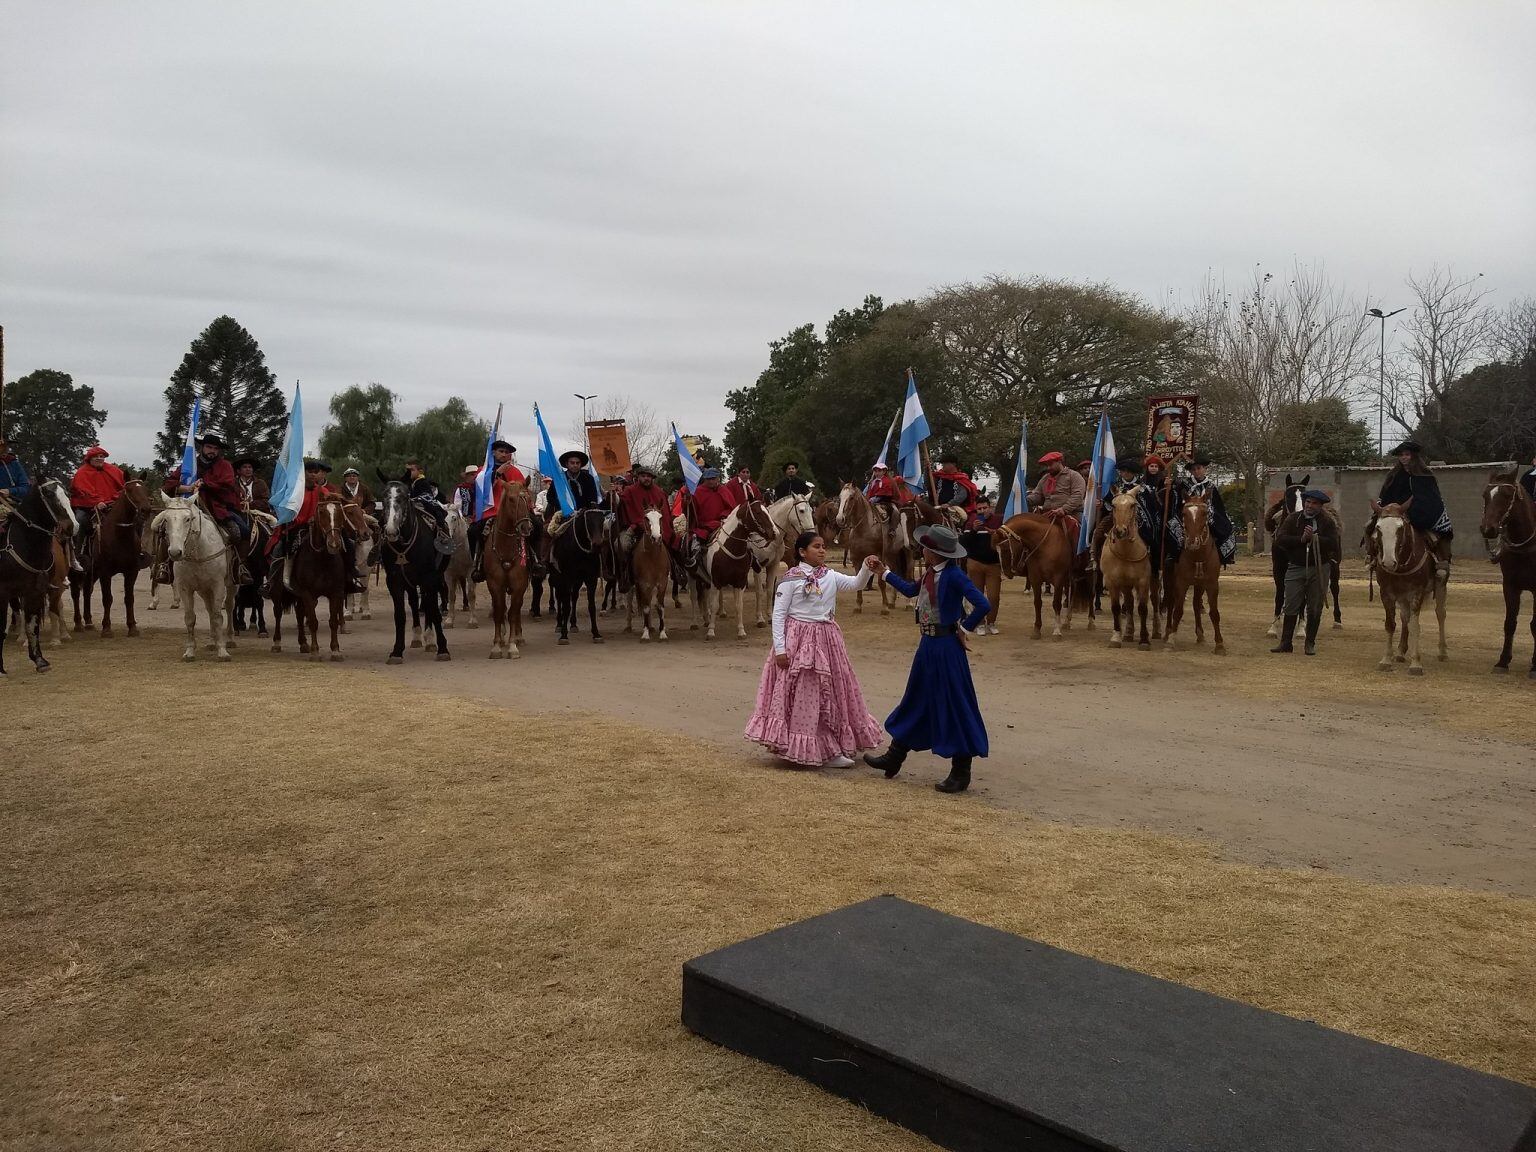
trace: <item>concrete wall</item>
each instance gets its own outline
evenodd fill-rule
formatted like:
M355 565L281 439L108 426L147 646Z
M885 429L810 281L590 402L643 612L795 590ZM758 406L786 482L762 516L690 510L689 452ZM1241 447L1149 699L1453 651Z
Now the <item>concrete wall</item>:
M1266 507L1283 495L1287 473L1299 482L1304 475L1311 474L1310 485L1328 492L1342 523L1344 553L1346 557L1358 554L1358 543L1370 514L1370 501L1376 497L1389 470L1386 466L1339 468L1293 466L1269 470L1266 479ZM1482 492L1491 472L1507 472L1515 466L1513 461L1456 465L1436 464L1432 468L1455 529L1454 555L1481 558L1487 554L1478 529L1482 514Z

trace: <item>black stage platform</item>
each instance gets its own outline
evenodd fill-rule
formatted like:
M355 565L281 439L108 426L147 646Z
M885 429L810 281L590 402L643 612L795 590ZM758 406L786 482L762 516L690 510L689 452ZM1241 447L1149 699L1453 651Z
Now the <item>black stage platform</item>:
M776 1065L960 1152L1095 1150L1117 1152L1536 1152L1536 1089L1163 981L889 897L880 897L692 959L684 968L683 1021L696 1034Z

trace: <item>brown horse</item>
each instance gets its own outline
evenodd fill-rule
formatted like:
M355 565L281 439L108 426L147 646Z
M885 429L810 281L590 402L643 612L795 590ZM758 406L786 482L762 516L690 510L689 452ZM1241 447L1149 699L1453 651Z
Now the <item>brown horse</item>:
M509 482L502 487L495 516L485 530L483 567L494 631L489 659L514 659L520 657L520 645L523 641L522 617L524 600L530 581L530 540L535 528L531 497L524 483Z
M92 626L92 589L99 583L102 603L101 637L112 637L111 611L113 600L111 584L114 577L121 576L124 582L124 609L129 637L138 637L134 603L134 583L143 563L142 538L152 511L149 491L141 480L127 480L122 491L107 510L99 516L95 544L90 556L80 558L89 569L84 572L72 572L70 581L73 610L73 631L80 632Z
M1033 637L1041 638L1043 628L1043 586L1049 584L1052 589L1055 624L1051 638L1061 640L1064 627L1070 629L1072 619L1075 566L1075 541L1069 540L1063 523L1040 514L1023 513L1009 519L992 534L993 544L999 555L1004 575L1010 579L1021 574L1027 575L1034 594L1036 620ZM1062 616L1065 601L1065 622Z
M668 639L665 622L666 596L672 569L671 555L663 539L662 511L647 509L645 531L641 533L630 557L631 580L627 600L626 632L633 632L632 623L637 604L642 616L641 642L648 642L651 638L653 622L657 640L664 641Z
M1492 475L1484 490L1481 531L1500 569L1505 607L1503 642L1499 659L1492 670L1497 673L1507 673L1511 660L1514 633L1517 627L1523 593L1531 592L1533 601L1533 612L1530 626L1533 639L1533 653L1528 678L1536 680L1536 506L1520 483L1518 470L1508 475Z
M1422 610L1426 600L1433 598L1439 626L1439 660L1447 660L1445 632L1445 583L1440 581L1426 534L1411 524L1406 514L1412 502L1411 498L1401 504L1382 505L1373 500L1371 504L1377 520L1367 533L1367 555L1381 590L1387 636L1386 653L1378 664L1380 671L1391 671L1395 662L1409 661L1409 674L1424 675L1419 642ZM1395 617L1400 610L1402 617L1401 637L1398 652L1394 654ZM1408 657L1410 630L1412 634L1412 657Z
M910 575L912 553L910 540L904 540L900 512L896 509L888 507L883 518L857 485L849 483L843 486L837 502L836 522L846 553L856 556L876 555L892 570L904 577ZM888 615L891 607L899 601L899 595L883 579L880 583L881 615ZM862 613L863 591L857 593L855 612Z
M1147 625L1149 601L1152 594L1152 574L1149 550L1139 534L1137 523L1137 488L1115 496L1111 506L1111 524L1105 535L1100 561L1106 591L1110 597L1113 625L1110 646L1117 647L1131 640L1135 627L1135 613L1139 612L1140 623L1139 646L1143 651L1151 648Z
M310 522L290 540L287 560L284 566L286 579L281 586L274 579L272 652L281 652L281 622L284 608L292 604L300 652L309 655L312 661L322 661L317 612L318 601L323 597L329 602L330 652L332 661L344 660L338 641L347 582L343 535L347 524L347 515L341 500L327 496L320 501Z
M1204 642L1202 610L1208 611L1214 635L1214 655L1225 655L1218 601L1221 566L1219 552L1211 536L1208 498L1203 494L1186 498L1182 512L1185 544L1173 568L1171 590L1167 603L1167 625L1165 635L1165 647L1175 648L1175 636L1183 618L1186 595L1193 588L1193 610L1197 645Z
M701 601L706 630L705 639L715 639L715 622L720 613L723 594L727 589L735 591L738 623L737 638L744 639L747 635L744 625L744 596L753 574L753 563L762 542L770 542L777 548L779 535L765 505L756 499L749 499L731 511L711 538L704 553L699 572L694 573L696 605Z
M827 546L830 556L835 545L843 543L839 538L838 501L833 499L826 499L816 505L814 511L815 530ZM786 549L786 566L793 566L793 541L788 541ZM844 568L848 563L848 550L844 546L842 553Z

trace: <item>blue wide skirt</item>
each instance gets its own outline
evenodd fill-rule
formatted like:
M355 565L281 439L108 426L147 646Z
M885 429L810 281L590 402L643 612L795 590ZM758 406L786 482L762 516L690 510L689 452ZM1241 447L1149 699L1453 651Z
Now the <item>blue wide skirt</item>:
M965 650L956 635L922 636L914 658L904 696L884 724L893 741L913 751L929 750L944 759L959 756L985 757L988 753L988 738L980 711Z

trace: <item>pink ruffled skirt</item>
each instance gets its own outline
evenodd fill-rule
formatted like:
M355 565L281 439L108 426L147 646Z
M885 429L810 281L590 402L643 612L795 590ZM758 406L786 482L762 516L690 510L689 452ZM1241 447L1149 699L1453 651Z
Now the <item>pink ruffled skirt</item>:
M790 619L786 625L786 646L791 666L780 669L770 649L760 682L755 709L744 736L793 763L817 766L839 755L855 757L862 751L878 747L883 741L881 727L868 710L837 625L831 621L801 621Z

